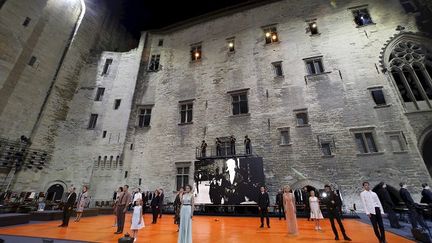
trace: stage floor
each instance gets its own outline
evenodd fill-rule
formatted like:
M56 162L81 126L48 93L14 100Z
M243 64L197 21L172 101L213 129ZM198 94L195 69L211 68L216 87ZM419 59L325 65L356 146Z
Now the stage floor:
M234 243L271 242L335 242L333 234L329 223L326 218L322 223L323 232L319 232L315 231L313 222L309 222L305 219L298 219L299 229L299 236L288 236L286 232L286 225L284 221L280 221L275 218L271 218L271 228L259 228L259 218L242 217L197 216L193 218L193 241L196 243L202 243L206 242L217 243L236 242ZM113 227L114 216L99 216L84 218L77 224L71 220L68 228L62 228L56 227L62 222L54 221L28 224L24 225L4 227L0 228L0 234L62 239L95 242L116 242L120 236L113 234L117 228ZM158 220L158 224L154 225L150 224L151 220L151 215L146 213L145 217L146 227L139 231L138 242L154 242L173 243L177 242L177 236L176 227L173 223L172 215L164 215L162 219ZM363 243L368 242L377 242L372 227L355 219L344 219L344 224L348 234L352 238L353 242ZM391 233L386 233L388 243L398 243L413 242L409 240ZM130 213L126 219L125 232L130 232Z

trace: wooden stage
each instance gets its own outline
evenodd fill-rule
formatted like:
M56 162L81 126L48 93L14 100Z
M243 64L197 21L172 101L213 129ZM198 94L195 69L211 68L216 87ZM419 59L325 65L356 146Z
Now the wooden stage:
M258 217L228 217L206 216L195 216L193 219L193 239L195 243L203 243L207 242L216 243L225 243L229 242L242 243L264 242L267 243L275 242L279 243L286 242L335 242L333 234L329 223L326 218L322 223L323 232L314 231L314 222L309 222L305 219L298 219L299 227L300 232L298 236L288 236L286 233L286 225L284 220L280 221L276 218L271 218L271 228L259 228L260 221ZM0 228L0 234L51 238L95 242L116 242L120 236L113 234L116 229L113 225L114 216L109 215L105 216L101 216L82 218L80 222L76 223L71 220L68 228L59 228L60 221L41 222L15 226L4 227ZM158 220L158 224L154 225L150 224L151 220L151 215L146 213L145 217L146 227L139 231L138 242L154 242L173 243L177 242L177 236L176 227L173 223L172 215L164 215L163 218ZM344 219L344 224L348 234L352 238L353 242L363 243L368 242L378 242L374 234L372 227L355 219ZM387 243L398 243L413 242L409 240L391 233L386 233ZM125 232L130 232L130 215L128 213L125 228Z

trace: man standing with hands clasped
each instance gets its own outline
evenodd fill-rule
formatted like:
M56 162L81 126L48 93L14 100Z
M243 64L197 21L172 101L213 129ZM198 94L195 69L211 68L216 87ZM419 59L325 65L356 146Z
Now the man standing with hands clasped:
M365 212L370 219L376 236L380 243L385 243L385 232L382 217L381 215L384 214L384 211L380 201L376 193L370 190L368 182L363 182L362 186L364 190L360 194L361 200L363 204Z
M125 213L126 215L128 205L130 204L132 195L131 194L128 190L129 186L125 185L123 188L123 192L120 193L118 202L116 216L117 214L117 230L114 234L121 234L123 231L125 220Z
M261 224L260 228L263 228L264 226L264 217L266 217L266 219L267 227L270 228L270 225L268 213L268 208L270 204L269 196L267 192L266 193L265 188L266 187L262 186L260 188L260 193L258 197L258 207L260 215L261 220Z

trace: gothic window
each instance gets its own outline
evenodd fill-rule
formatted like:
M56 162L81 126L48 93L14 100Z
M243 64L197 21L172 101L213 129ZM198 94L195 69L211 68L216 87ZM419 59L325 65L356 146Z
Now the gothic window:
M263 29L265 37L265 42L266 44L277 43L279 41L278 34L276 26L267 26L269 27L264 27Z
M414 103L416 109L422 109L421 103L424 102L431 108L430 101L432 98L432 82L431 78L432 72L429 59L431 58L430 54L426 48L419 44L412 41L404 41L397 44L392 51L389 58L389 66L388 68L403 101L406 102L410 102Z
M113 61L113 59L109 58L105 60L105 62L103 70L102 75L105 75L109 73L109 69Z

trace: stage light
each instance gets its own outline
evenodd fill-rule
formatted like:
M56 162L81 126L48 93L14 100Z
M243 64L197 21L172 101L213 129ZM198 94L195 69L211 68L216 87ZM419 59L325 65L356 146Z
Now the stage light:
M322 195L323 198L327 197L327 193L325 192L323 192Z
M195 54L196 59L197 58L201 55L197 52Z
M272 37L273 40L276 40L278 38L276 37L278 36L274 35Z
M268 31L265 35L267 36L265 37L270 37L271 35L270 31L269 33Z
M314 28L318 27L317 26L316 23L313 23L311 27Z
M229 42L229 44L228 44L230 48L234 47L234 43L233 42Z

